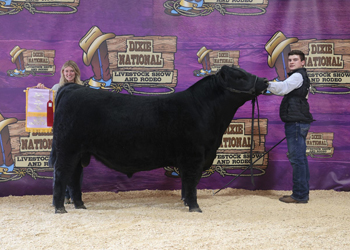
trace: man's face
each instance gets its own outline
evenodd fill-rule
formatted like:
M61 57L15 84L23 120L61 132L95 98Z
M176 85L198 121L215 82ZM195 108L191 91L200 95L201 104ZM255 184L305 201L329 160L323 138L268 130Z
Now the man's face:
M290 55L288 58L288 66L291 71L294 70L298 69L303 67L305 63L305 61L301 61L300 56L298 55Z

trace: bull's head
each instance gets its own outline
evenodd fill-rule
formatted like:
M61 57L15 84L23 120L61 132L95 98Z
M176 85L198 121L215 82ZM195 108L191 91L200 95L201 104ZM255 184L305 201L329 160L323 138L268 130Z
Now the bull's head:
M268 85L268 80L265 78L258 77L240 68L234 67L236 66L231 67L224 65L218 72L219 80L219 84L224 88L232 92L236 93L240 93L249 94L253 96L251 97L257 96L263 93L267 89Z

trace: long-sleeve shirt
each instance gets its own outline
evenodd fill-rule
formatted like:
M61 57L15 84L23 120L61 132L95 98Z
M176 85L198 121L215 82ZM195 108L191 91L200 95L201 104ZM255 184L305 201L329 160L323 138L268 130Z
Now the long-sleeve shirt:
M57 84L55 84L51 89L55 91L56 91L56 94L60 86L59 83Z
M278 82L269 82L269 85L267 89L269 91L276 95L285 95L298 88L302 86L303 82L303 78L301 74L297 72L296 72L286 79L286 80Z

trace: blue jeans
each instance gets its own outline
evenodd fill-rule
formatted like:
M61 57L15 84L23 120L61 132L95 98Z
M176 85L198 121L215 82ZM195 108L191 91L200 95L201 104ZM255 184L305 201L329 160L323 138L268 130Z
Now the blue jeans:
M307 157L306 156L306 137L310 127L310 124L304 123L294 122L292 123L285 123L285 133L287 141L288 151L287 155L293 169L293 190L291 197L299 201L309 201L309 182L310 176Z

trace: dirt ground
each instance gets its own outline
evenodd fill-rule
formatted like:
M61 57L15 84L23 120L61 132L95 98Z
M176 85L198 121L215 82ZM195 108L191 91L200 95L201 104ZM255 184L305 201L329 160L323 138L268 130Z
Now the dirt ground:
M67 214L54 214L54 209L51 205L52 196L13 196L0 198L1 223L0 232L0 249L110 249L187 249L191 250L224 249L350 249L350 192L322 191L311 191L309 204L287 204L280 202L277 198L290 193L286 191L252 191L227 188L213 196L213 190L198 190L198 202L204 213L190 213L180 199L180 191L135 191L115 193L109 192L95 192L82 194L87 210L76 210L72 204L66 205Z

